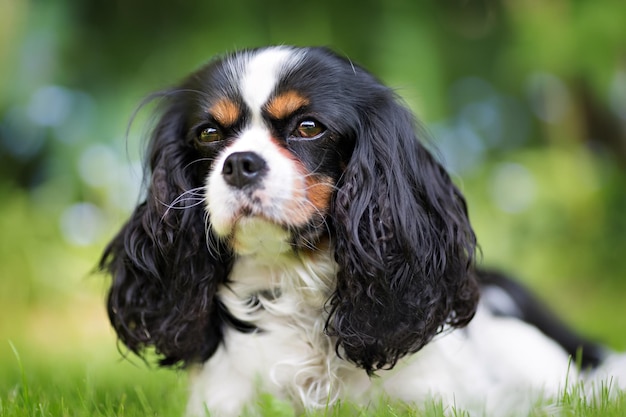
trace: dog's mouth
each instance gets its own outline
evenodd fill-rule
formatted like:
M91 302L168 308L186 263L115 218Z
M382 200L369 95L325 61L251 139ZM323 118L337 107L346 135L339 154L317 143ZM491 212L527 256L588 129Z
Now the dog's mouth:
M266 246L276 254L295 249L315 249L324 235L328 234L328 226L326 221L331 193L334 188L332 180L328 177L308 176L299 176L295 179L286 183L276 182L263 182L251 187L236 189L232 187L223 187L223 181L218 177L208 188L207 208L212 229L217 236L227 240L235 252L241 254L249 254L262 249L256 246Z
M242 204L240 208L235 212L233 217L237 219L236 220L244 218L253 218L255 217L260 218L264 218L268 217L264 215L262 207L260 205Z
M238 202L231 207L231 227L233 228L240 222L249 219L256 219L288 227L289 220L284 216L284 210L280 205L264 204L259 198L255 197L251 198L247 196L240 196L235 200Z
M221 236L228 236L238 224L247 219L255 219L265 221L285 228L296 227L307 220L293 203L296 199L292 193L286 193L282 196L271 193L262 188L247 190L228 190L219 201L208 199L208 210L211 217L211 222L216 233Z
M236 252L253 252L255 244L269 244L274 245L275 241L285 242L289 240L289 230L292 226L289 221L289 217L282 206L265 202L257 196L245 195L248 193L239 192L227 199L229 204L223 204L216 207L208 207L212 229L217 235L230 241ZM281 249L273 246L274 250Z
M271 257L281 253L297 250L309 251L318 249L320 244L329 233L326 217L322 211L316 211L314 215L300 220L295 214L290 216L290 211L283 208L267 208L260 204L254 204L244 199L238 201L229 211L227 216L222 216L219 222L212 220L213 228L217 235L229 242L229 246L239 255L260 255L264 253Z

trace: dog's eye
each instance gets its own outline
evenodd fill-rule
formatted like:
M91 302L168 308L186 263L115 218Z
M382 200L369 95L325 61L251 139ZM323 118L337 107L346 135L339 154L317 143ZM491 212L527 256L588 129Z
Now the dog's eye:
M217 128L211 127L205 127L198 133L197 138L198 142L203 143L210 143L215 142L221 140L222 136Z
M311 119L300 122L298 126L294 132L293 136L306 139L311 139L315 138L324 133L325 129L323 125L316 121Z

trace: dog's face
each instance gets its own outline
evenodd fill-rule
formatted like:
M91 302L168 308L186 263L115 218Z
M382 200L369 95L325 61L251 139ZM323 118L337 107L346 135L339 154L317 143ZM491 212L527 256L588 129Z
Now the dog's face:
M315 262L317 252L334 259L337 265L333 292L321 308L328 336L333 337L342 356L369 372L394 365L399 358L422 347L445 326L463 326L473 317L478 297L472 270L475 240L466 212L464 199L444 170L419 141L413 117L391 90L359 66L322 48L271 47L234 53L212 62L164 94L159 120L150 139L146 198L107 248L101 264L114 278L108 301L110 319L122 341L136 354L153 345L166 365L207 360L219 345L226 325L246 332L250 325L232 320L219 299L218 289L229 282L232 265L244 256L273 260L285 254L298 261Z
M312 249L329 233L327 221L332 195L353 148L355 132L349 120L355 112L352 101L340 98L345 87L339 82L346 77L343 66L323 76L316 75L314 81L308 74L321 70L318 57L303 54L288 48L277 48L260 51L240 53L207 67L193 78L191 89L201 91L188 120L188 141L200 155L211 160L206 183L206 202L212 229L218 236L228 239L233 250L240 254L252 254L261 250L272 253L304 248ZM223 81L228 80L228 88L224 88Z

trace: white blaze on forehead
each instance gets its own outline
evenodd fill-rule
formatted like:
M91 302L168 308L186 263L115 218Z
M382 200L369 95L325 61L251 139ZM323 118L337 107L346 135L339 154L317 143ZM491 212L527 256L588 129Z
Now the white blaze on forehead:
M264 241L273 242L272 253L285 251L290 248L288 241L290 235L285 228L276 224L296 225L295 216L301 212L300 206L305 187L302 175L293 159L286 156L274 142L269 128L263 121L261 110L268 101L284 73L298 63L304 55L300 52L286 47L275 47L237 56L226 64L226 74L233 80L237 80L241 98L251 113L251 122L242 127L234 139L220 153L214 162L206 183L206 202L213 229L219 236L228 236L232 234L238 253L248 253L270 243ZM230 155L240 152L253 152L266 162L267 169L263 177L262 186L242 190L227 184L222 173L225 162ZM252 218L256 222L248 222Z
M288 63L292 65L299 60L299 53L291 49L284 47L276 47L263 50L252 57L247 63L241 82L241 92L243 100L250 109L254 120L260 120L262 106L268 101L278 82L282 71Z

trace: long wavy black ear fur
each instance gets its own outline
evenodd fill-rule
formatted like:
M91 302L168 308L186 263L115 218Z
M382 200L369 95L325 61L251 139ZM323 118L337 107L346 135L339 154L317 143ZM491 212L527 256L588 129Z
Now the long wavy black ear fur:
M478 287L472 271L475 246L475 237L468 220L464 199L445 171L417 139L414 120L410 112L398 103L394 94L382 86L377 91L373 91L361 111L361 123L356 135L354 149L333 202L332 219L336 231L335 256L339 269L336 291L329 302L331 308L326 330L338 338L338 352L368 372L393 367L400 358L421 348L446 326L460 327L466 325L474 315L478 299Z
M147 196L145 201L136 208L130 219L107 247L101 260L100 267L111 274L113 279L107 302L109 318L121 341L134 353L141 354L146 348L153 347L160 356L162 365L186 365L195 361L205 360L213 354L221 338L220 307L214 298L218 285L227 275L230 263L227 252L211 234L207 235L204 205L195 200L185 206L171 207L184 193L202 186L207 168L185 141L185 101L174 93L170 93L160 120L154 129L149 147L149 164L146 168Z

